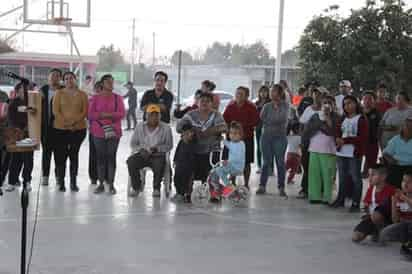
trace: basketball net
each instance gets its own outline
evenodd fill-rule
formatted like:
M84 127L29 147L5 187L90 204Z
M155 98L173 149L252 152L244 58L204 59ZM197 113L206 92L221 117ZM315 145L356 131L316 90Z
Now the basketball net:
M59 35L63 36L67 35L65 33L69 30L66 28L71 26L70 25L72 20L71 18L60 17L56 17L51 19L51 21L56 25L58 29Z

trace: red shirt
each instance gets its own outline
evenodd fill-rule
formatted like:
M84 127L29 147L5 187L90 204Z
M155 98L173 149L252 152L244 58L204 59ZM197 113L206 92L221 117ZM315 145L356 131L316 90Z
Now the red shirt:
M223 114L224 119L227 124L229 124L233 121L236 121L242 124L244 132L244 139L253 138L254 134L254 129L260 121L259 114L255 105L251 101L247 101L240 107L235 101L231 101L226 108Z
M396 188L391 185L387 184L385 184L385 185L381 191L375 193L375 203L378 205L382 204L382 202L391 197L395 194L396 190ZM369 207L372 203L372 195L374 186L370 185L368 189L364 199L364 203L366 207Z
M299 95L294 95L292 98L292 104L297 107L298 107L301 102L303 98L303 96Z
M390 102L386 100L385 100L378 102L377 100L376 104L376 108L382 115L389 109L393 107L393 104Z

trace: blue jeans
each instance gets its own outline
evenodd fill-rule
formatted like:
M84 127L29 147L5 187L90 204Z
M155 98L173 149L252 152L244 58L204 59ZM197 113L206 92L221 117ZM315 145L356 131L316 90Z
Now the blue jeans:
M284 189L286 169L285 164L285 154L287 147L287 136L271 136L264 133L261 138L261 146L263 158L263 166L261 175L260 180L260 187L266 188L266 186L269 174L273 166L273 159L275 158L277 170L278 180L278 189Z
M236 175L244 173L241 169L240 172L238 169L234 168L232 164L230 162L225 165L222 164L215 168L211 170L210 177L210 178L214 183L218 183L219 185L219 181L222 180L224 185L226 186L230 184L229 178L229 175Z
M362 183L363 185L361 174L361 169L362 159L352 158L338 157L337 159L339 180L339 187L337 201L342 204L344 203L346 194L346 183L350 178L353 182L352 201L354 204L359 205L361 200L362 192Z

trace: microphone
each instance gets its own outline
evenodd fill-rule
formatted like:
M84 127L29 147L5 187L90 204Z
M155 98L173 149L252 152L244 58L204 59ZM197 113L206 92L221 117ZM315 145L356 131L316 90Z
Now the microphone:
M6 73L6 77L7 76L15 80L19 80L20 81L25 85L29 85L30 81L29 80L14 73L9 71L9 72Z

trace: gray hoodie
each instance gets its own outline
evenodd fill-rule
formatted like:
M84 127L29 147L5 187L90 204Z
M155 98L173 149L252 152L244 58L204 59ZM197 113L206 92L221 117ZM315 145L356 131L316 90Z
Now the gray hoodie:
M156 133L154 137L150 140L154 144L149 144L146 137L147 137L149 132L148 129L147 122L141 122L136 126L135 130L131 139L130 145L133 153L137 152L143 148L149 150L152 145L158 149L158 154L165 154L171 151L173 147L173 142L172 131L169 125L163 122L160 122Z

